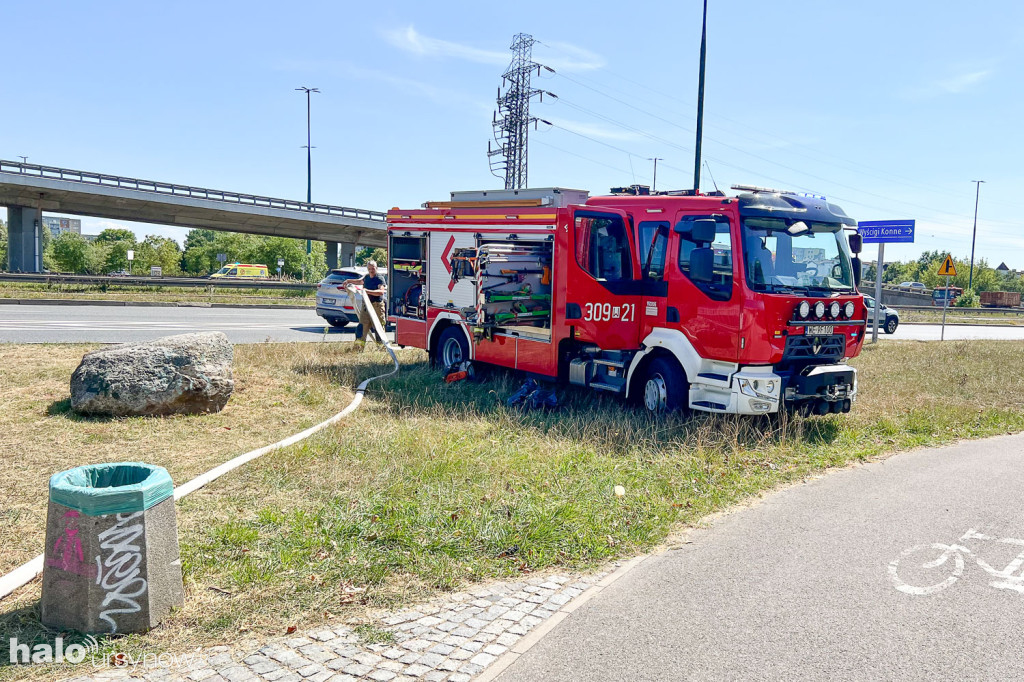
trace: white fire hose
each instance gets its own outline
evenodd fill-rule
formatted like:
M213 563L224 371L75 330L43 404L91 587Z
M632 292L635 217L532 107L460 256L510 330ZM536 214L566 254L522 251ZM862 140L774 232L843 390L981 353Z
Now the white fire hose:
M399 362L380 322L374 314L370 314L376 333L382 341L394 364L394 368L389 372L366 379L357 386L354 398L343 410L326 420L301 432L273 444L240 455L176 488L172 497L177 500L199 489L227 473L247 463L264 455L299 442L346 417L358 408L369 383L395 374L399 368ZM4 598L42 573L45 556L41 554L33 559L0 578L0 599ZM368 296L363 288L355 289L351 284L348 289L352 296L357 310L372 309ZM364 339L367 335L369 330L364 330Z

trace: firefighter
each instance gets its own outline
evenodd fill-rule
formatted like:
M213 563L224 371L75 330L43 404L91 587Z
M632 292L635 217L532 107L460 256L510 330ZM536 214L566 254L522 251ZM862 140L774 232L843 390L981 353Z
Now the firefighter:
M384 275L379 273L376 261L371 260L366 263L368 273L361 278L345 280L342 284L345 288L351 284L363 286L370 301L371 309L367 310L365 306L360 306L359 321L361 328L359 340L364 345L371 332L376 338L371 315L375 315L383 328L386 323L384 297L387 291L387 283ZM382 344L386 344L386 339L377 339Z

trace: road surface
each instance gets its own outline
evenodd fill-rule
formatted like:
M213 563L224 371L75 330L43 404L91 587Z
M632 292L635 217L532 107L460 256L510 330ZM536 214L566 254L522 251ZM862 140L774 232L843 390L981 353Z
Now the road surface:
M145 341L168 335L204 331L223 331L232 343L256 343L266 341L296 341L351 340L356 326L351 325L343 330L332 329L325 338L326 322L311 309L217 308L189 307L32 305L0 305L0 342L33 343L74 343L83 342L116 343Z
M1024 339L1024 326L960 325L953 325L947 324L945 330L945 340L963 340L1017 340ZM939 340L941 333L941 325L900 325L894 335L879 333L879 340L890 338L895 339L918 340Z
M686 537L688 545L648 558L570 614L498 677L503 682L537 682L551 680L825 680L1024 679L1020 626L1024 600L1024 517L1020 509L1024 472L1024 434L902 454L880 462L838 471L767 496L763 501L723 517ZM1008 569L1009 577L993 574Z
M267 341L323 341L325 322L311 309L287 309L125 306L57 305L0 305L0 342L32 343L59 342L111 343L148 340L162 336L197 331L224 331L233 343L253 343ZM1024 327L1009 327L946 325L946 339L1024 339ZM879 334L880 342L894 339L939 340L940 325L901 325L895 335ZM344 330L331 329L326 339L332 340L351 340L355 329L354 324Z

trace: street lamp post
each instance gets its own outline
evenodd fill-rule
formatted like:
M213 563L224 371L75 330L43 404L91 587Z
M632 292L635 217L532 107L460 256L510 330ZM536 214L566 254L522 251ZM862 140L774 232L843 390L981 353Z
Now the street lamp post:
M307 150L307 203L311 203L311 101L311 93L320 93L319 88L311 88L303 86L295 89L298 91L304 91L307 95L307 144L305 147ZM307 239L307 256L311 251L311 240Z
M980 184L986 182L982 180L972 181L972 182L976 183L976 201L972 234L972 241L971 256L969 278L969 284L968 288L972 290L973 278L974 260L977 223L978 202L980 194Z
M703 113L705 82L706 42L707 10L707 0L704 0L703 5L702 36L701 35L700 58L697 111L694 173L694 193L699 193L700 184L701 151L702 143Z

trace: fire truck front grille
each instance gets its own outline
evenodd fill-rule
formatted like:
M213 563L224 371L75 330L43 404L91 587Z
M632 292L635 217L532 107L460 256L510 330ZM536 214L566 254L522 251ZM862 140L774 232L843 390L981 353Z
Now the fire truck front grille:
M810 336L796 335L787 337L783 357L783 362L799 361L828 362L839 360L845 356L845 339L844 335L820 336Z

